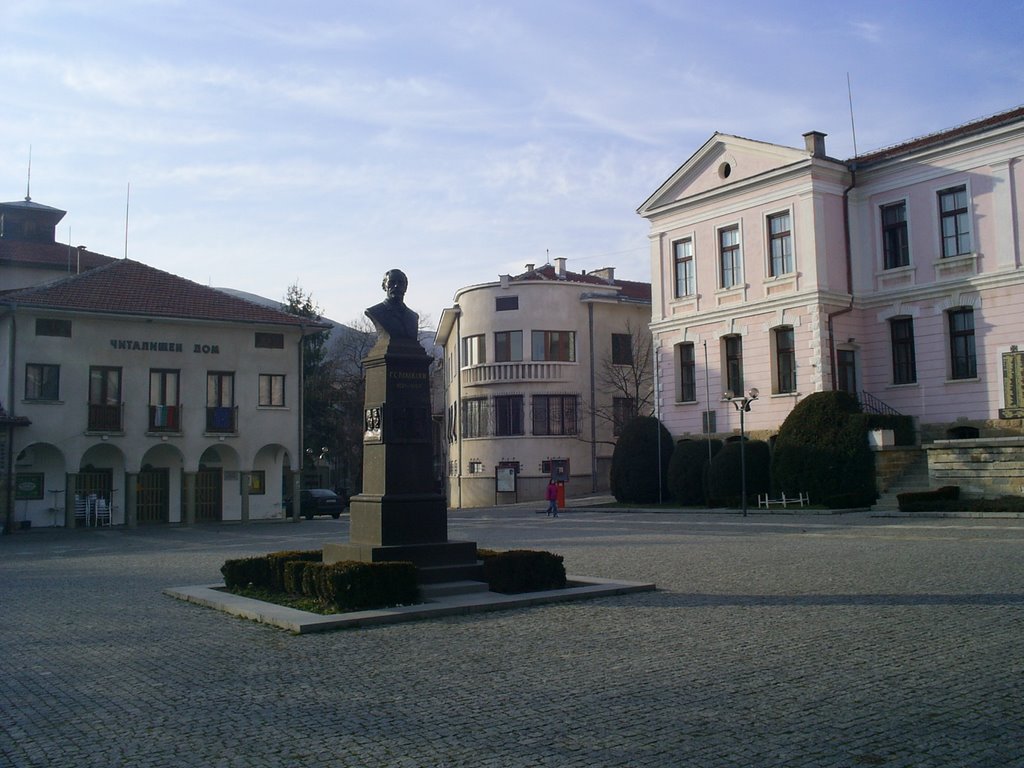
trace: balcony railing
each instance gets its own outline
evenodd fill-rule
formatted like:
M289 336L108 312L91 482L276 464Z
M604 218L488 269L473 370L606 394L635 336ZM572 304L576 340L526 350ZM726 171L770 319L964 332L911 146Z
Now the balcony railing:
M206 431L212 433L220 433L229 434L237 432L237 406L233 407L206 407Z
M179 432L181 421L181 405L149 405L148 431L153 432Z
M103 404L89 403L88 408L88 431L95 432L121 432L123 428L123 404Z
M570 380L577 369L576 363L556 362L510 362L506 363L489 363L461 369L462 386L470 386L518 382L557 382Z

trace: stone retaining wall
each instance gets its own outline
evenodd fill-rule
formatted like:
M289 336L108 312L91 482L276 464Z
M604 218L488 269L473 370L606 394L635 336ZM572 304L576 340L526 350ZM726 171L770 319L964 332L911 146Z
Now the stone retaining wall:
M956 485L960 487L962 496L970 498L994 498L999 496L1024 494L1024 438L1020 437L984 438L962 440L938 440L924 446L928 453L929 478L933 486Z

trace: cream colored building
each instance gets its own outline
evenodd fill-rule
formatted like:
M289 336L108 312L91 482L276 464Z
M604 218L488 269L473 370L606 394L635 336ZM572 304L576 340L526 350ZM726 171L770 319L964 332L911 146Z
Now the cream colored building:
M2 449L5 526L80 526L260 519L284 517L283 499L292 494L301 448L301 342L303 335L321 330L323 325L237 298L131 260L99 258L85 271L44 265L59 260L65 247L52 242L52 224L33 230L33 240L9 221L0 245L0 275L37 283L0 293L0 407L16 425L7 430ZM54 220L54 209L38 206L45 223Z
M442 312L435 341L443 350L448 457L447 492L451 507L470 507L542 499L550 477L564 473L566 495L575 496L606 490L616 429L637 410L649 412L651 374L647 364L649 358L650 284L614 279L614 268L578 273L567 271L565 258L537 268L529 264L522 275L502 275L497 282L465 287L456 292L454 305ZM638 388L625 384L641 373Z

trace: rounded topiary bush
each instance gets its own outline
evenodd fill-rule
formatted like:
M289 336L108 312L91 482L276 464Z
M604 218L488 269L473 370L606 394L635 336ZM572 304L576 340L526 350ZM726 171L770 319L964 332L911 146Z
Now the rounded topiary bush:
M676 502L682 506L706 505L707 499L704 483L705 468L709 462L709 440L690 440L680 440L675 447L668 466L667 483L670 494ZM715 439L710 441L710 453L713 457L722 447L722 441Z
M623 428L613 452L610 479L611 491L618 502L655 503L669 495L664 481L674 448L673 441L667 429L654 417L640 416L627 423Z
M746 491L748 502L759 494L767 493L770 487L770 472L771 454L767 442L747 439L745 443L737 439L728 441L711 461L708 473L708 491L709 503L713 506L742 506L742 491L743 463L745 463Z
M860 417L861 407L853 394L840 391L812 393L796 406L783 423L775 441L771 465L773 486L777 492L785 492L787 496L806 492L813 504L823 504L831 507L868 506L875 502L874 460L868 445L864 419Z

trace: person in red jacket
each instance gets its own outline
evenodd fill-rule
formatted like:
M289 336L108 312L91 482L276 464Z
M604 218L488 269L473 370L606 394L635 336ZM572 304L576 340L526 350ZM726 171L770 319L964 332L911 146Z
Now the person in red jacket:
M554 480L551 480L547 486L546 495L548 502L547 514L558 518L558 503L557 505L558 487Z

